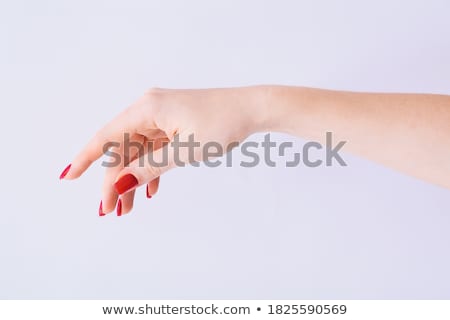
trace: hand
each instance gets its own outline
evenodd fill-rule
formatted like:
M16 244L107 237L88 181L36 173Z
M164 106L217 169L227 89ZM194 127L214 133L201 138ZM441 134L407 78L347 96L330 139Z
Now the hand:
M332 132L335 139L347 142L345 150L433 183L450 189L450 138L450 96L426 94L367 93L335 91L302 87L270 86L222 89L180 90L152 89L133 105L99 131L72 163L61 173L61 178L73 179L78 177L97 159L106 151L120 156L119 164L107 168L99 214L103 215L112 211L117 203L117 215L129 212L132 208L135 188L147 183L147 196L157 193L160 175L177 165L205 160L204 147L210 141L221 147L222 154L228 150L230 145L240 142L252 133L259 131L280 131L310 140L321 141L326 132ZM170 148L168 142L187 142L191 136L197 145L192 155L189 148ZM142 150L129 152L122 147L126 133L130 136L131 142L140 146ZM115 147L109 144L116 141Z
M264 101L264 87L248 87L244 88L189 90L152 89L100 130L64 171L60 178L69 179L78 178L90 165L107 151L121 160L113 166L107 167L105 175L99 213L102 216L113 211L117 203L117 214L121 215L129 212L132 208L136 186L146 185L146 193L149 198L157 192L159 184L159 177L168 170L181 164L204 160L203 147L208 141L220 144L223 154L227 151L230 144L244 140L247 136L263 128L265 122ZM193 154L189 154L188 148L172 148L168 142L175 140L182 142L188 141L190 136L199 145ZM130 143L141 146L127 151L123 144L125 135L129 135Z

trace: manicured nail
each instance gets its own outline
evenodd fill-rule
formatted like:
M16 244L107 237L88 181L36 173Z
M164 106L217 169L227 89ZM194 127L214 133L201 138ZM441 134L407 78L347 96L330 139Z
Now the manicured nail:
M127 174L123 176L114 184L115 189L118 194L122 194L128 191L134 187L138 185L138 181L136 177L131 174Z
M64 179L64 178L67 174L69 171L71 167L71 164L69 164L62 172L60 175L59 179Z
M103 213L102 206L102 200L100 203L99 209L98 213L99 211L99 216L105 216L105 213Z
M152 196L149 192L148 185L146 187L146 194L147 198L150 198L148 199L152 198Z
M121 216L122 214L122 203L121 199L119 199L117 205L117 216Z

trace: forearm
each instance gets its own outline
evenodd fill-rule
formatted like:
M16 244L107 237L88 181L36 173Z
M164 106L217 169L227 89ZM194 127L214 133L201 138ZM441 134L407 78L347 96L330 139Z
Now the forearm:
M269 115L265 124L265 130L286 132L309 140L322 141L327 131L332 132L334 139L347 141L343 150L353 153L431 182L450 188L450 96L422 94L390 94L345 92L297 87L270 86L265 88L267 96L266 111Z

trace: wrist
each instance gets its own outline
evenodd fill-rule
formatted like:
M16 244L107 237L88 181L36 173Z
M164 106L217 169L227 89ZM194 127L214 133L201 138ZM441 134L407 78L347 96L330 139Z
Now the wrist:
M303 106L305 105L305 96L307 96L307 88L301 87L295 87L275 85L259 86L260 103L259 107L260 115L257 125L259 131L275 131L288 133L292 133L301 121L298 119Z
M249 113L248 115L251 120L250 125L251 133L270 131L275 130L274 111L274 103L273 92L276 86L266 85L260 85L247 88L250 92L249 97L250 95L249 109ZM275 106L276 109L276 103Z

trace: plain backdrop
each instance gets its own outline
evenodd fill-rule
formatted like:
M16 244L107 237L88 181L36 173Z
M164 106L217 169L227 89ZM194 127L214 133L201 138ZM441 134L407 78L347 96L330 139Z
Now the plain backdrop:
M254 1L114 1L20 1L0 1L0 131L1 135L0 298L164 299L333 299L450 298L450 191L404 175L365 160L345 154L349 167L285 168L281 156L275 169L264 165L251 169L236 167L174 169L162 178L160 192L152 200L145 199L145 190L138 190L134 211L126 217L97 217L103 171L98 161L79 181L58 181L59 173L98 129L152 86L192 88L271 84L298 85L364 91L428 92L450 94L450 5L449 1ZM277 134L278 141L293 139L300 148L304 141Z

